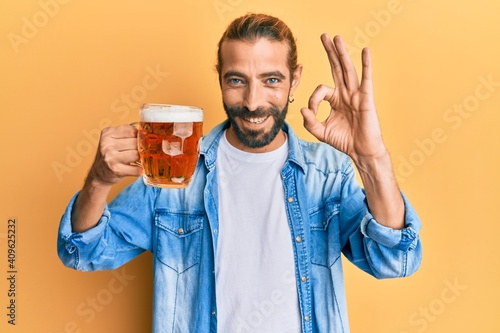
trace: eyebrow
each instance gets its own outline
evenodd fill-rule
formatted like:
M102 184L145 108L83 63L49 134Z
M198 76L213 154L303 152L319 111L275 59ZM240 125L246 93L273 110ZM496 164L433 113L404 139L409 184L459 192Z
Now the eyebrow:
M268 72L260 74L259 75L260 78L273 77L277 77L281 79L285 79L287 77L284 74L279 71L270 71L272 72Z
M227 71L223 76L224 79L226 79L230 77L235 77L246 78L246 77L243 73L235 71Z
M259 74L258 77L261 78L273 77L277 77L281 79L285 79L286 77L284 74L279 71L270 71L272 72L267 72ZM240 72L236 71L227 71L223 76L224 80L230 77L233 77L246 78L247 76Z

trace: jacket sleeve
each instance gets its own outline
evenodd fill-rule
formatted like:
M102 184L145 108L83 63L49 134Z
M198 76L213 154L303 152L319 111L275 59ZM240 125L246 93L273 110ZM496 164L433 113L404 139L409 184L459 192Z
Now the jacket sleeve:
M347 258L361 269L378 278L391 278L408 276L418 270L422 257L422 250L419 235L421 227L421 222L406 196L402 193L405 209L405 227L401 230L396 230L379 224L369 211L365 193L356 180L353 165L349 163L344 173L345 177L342 188L340 211L340 232L342 251Z
M65 266L82 271L90 271L114 269L128 262L146 250L151 250L152 227L154 216L155 189L146 187L140 178L121 192L105 209L97 225L87 231L80 233L72 232L71 221L71 215L75 201L79 193L72 198L61 219L58 233L57 248L59 257Z

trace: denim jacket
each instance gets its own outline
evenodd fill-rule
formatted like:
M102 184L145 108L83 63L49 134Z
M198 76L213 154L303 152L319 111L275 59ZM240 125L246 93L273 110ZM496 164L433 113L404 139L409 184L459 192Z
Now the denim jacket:
M140 178L122 191L106 208L97 226L83 233L73 233L71 229L71 210L77 195L70 202L61 220L58 237L58 254L66 266L83 271L114 269L126 263L146 250L153 252L154 264L153 333L173 332L192 333L217 332L214 262L218 241L218 184L216 168L217 148L224 129L229 125L225 122L215 128L203 139L200 158L194 178L190 186L184 189L162 189L147 187ZM396 231L378 224L369 212L364 192L355 179L355 172L349 158L344 154L323 143L306 142L298 138L286 123L283 129L288 133L289 154L281 173L285 196L285 204L293 245L297 290L298 291L303 333L320 332L328 333L349 332L341 253L356 266L377 278L405 277L418 269L421 259L421 246L418 234L421 227L419 219L404 195L405 209L405 229Z

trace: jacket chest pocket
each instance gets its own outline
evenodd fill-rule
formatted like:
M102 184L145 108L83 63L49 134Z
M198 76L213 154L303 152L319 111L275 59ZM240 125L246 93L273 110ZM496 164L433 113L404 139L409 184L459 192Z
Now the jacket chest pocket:
M332 265L339 259L341 252L339 233L339 212L340 204L335 202L324 205L325 206L315 210L309 214L311 235L311 263L328 267Z
M202 233L204 214L180 213L174 213L161 210L157 212L155 219L156 231L157 231L156 256L160 262L174 270L178 273L182 273L191 267L199 263L200 257Z

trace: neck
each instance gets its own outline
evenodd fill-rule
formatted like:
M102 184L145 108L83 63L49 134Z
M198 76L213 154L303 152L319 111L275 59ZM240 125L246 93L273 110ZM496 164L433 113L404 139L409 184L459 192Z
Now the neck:
M229 127L226 132L226 137L228 142L234 147L243 151L253 153L263 153L273 151L279 148L284 144L286 140L286 136L283 130L280 130L274 139L267 145L262 147L256 148L252 148L244 145L238 138L234 131L233 127Z

